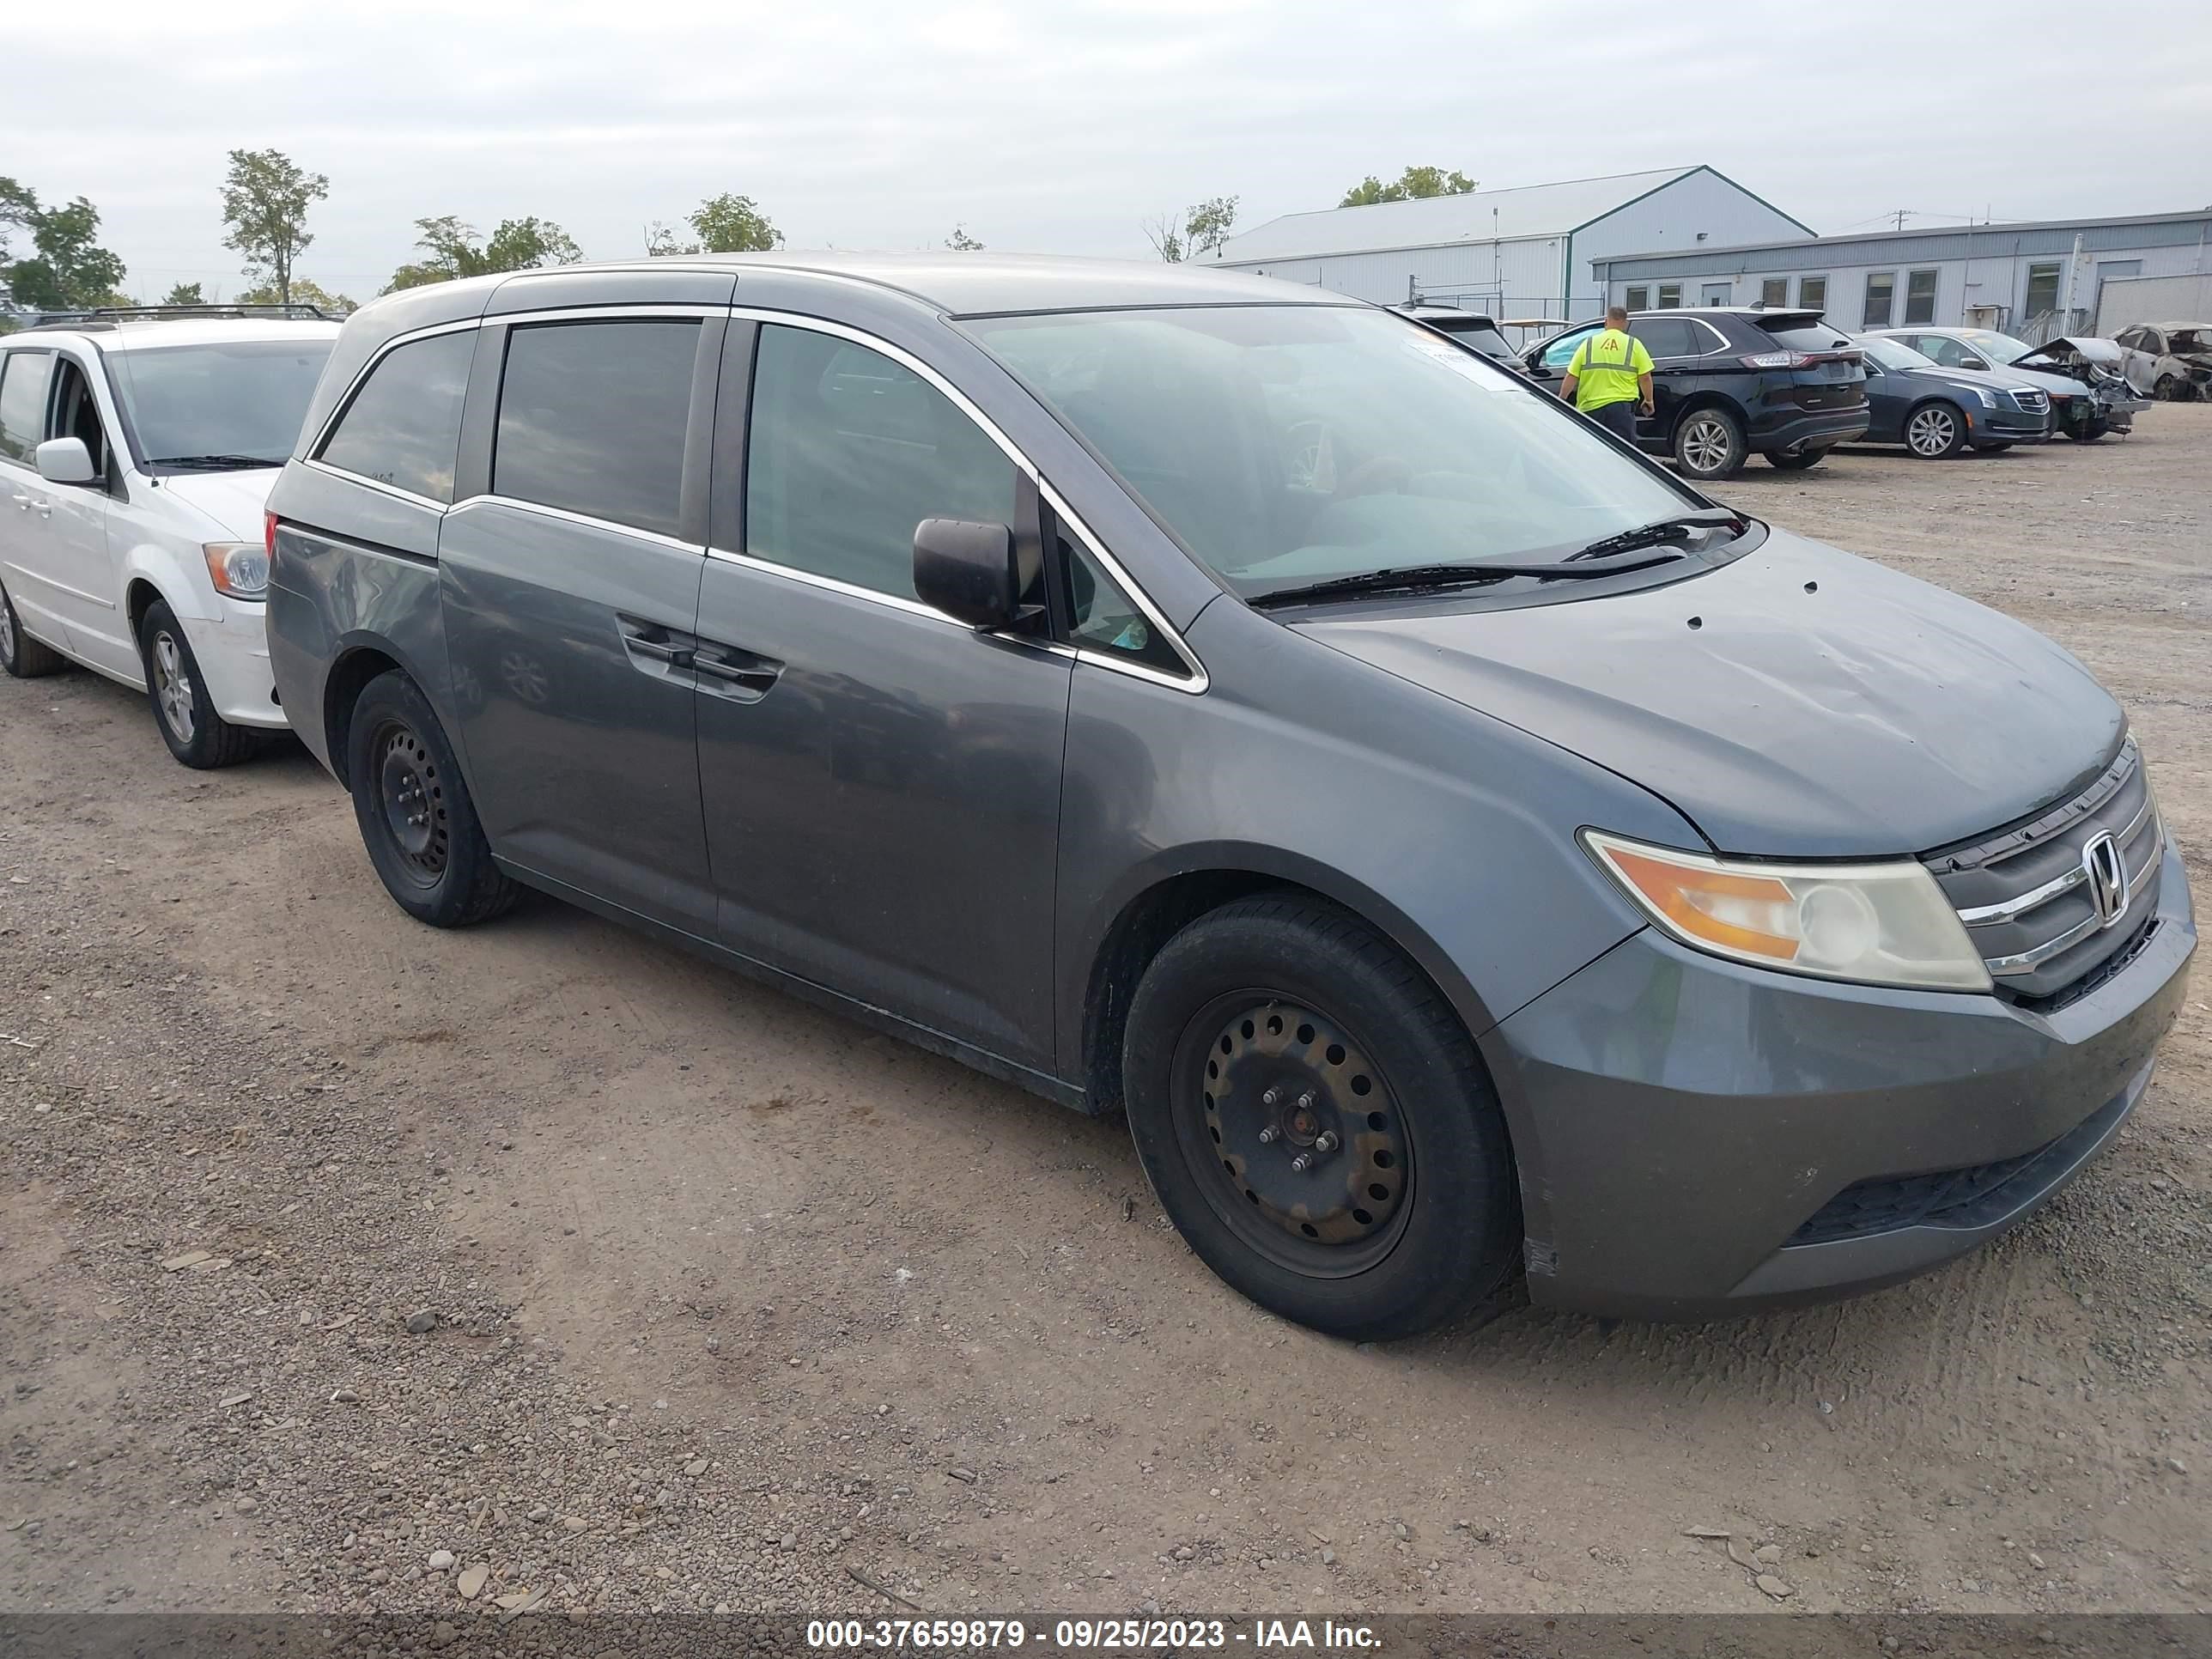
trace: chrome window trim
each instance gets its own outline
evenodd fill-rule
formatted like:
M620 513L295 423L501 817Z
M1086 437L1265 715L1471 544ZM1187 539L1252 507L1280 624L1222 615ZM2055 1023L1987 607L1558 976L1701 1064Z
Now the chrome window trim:
M301 459L297 464L331 477L368 489L410 505L423 507L440 514L451 510L452 503L425 496L346 470L317 459Z
M352 377L312 439L299 450L297 458L310 464L325 465L325 469L335 475L374 484L375 481L321 462L321 452L368 378L388 355L403 345L447 334L479 330L483 319L476 318L456 322L429 325L392 337L376 349Z
M455 501L447 511L449 515L480 507L499 507L641 539L697 557L704 554L703 545L648 529L530 500L486 491Z
M883 355L926 380L988 436L1019 472L1030 479L1053 512L1165 640L1190 672L1188 679L1082 647L1072 647L1077 659L1196 696L1206 692L1211 680L1202 663L1138 583L1113 556L1031 459L969 397L937 370L902 347L856 327L799 313L758 307L731 307L731 320L799 328L836 337ZM937 619L969 632L968 625L918 601L829 577L750 554L710 545L708 556L786 576L823 588Z

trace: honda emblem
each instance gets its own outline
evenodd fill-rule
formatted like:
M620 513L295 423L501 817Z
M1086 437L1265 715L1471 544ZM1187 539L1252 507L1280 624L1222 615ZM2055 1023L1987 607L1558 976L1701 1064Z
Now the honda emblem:
M2081 853L2081 865L2092 903L2102 925L2107 928L2118 921L2127 909L2129 900L2129 877L2118 844L2110 832L2100 832L2087 842Z

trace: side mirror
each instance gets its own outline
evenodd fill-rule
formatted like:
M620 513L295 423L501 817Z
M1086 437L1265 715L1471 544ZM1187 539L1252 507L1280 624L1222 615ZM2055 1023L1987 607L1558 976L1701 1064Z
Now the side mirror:
M1005 627L1015 621L1020 611L1021 582L1013 532L1007 525L934 518L921 520L914 535L913 580L918 599L979 630Z
M36 470L42 478L55 484L80 485L95 483L99 477L83 440L73 436L46 441L39 444L33 455Z
M1965 357L1962 366L1972 370L1987 371L1990 367L1989 363L1982 358L1975 356Z

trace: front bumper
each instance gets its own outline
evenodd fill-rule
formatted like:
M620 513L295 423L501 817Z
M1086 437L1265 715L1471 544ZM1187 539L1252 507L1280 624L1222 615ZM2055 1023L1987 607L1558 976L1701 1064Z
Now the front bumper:
M2168 844L2156 929L2128 967L2075 1002L2039 1013L1986 996L1841 985L1739 965L1691 951L1647 928L1492 1030L1480 1044L1504 1103L1521 1166L1530 1297L1537 1303L1607 1315L1675 1319L1717 1316L1877 1288L1960 1255L2031 1214L2108 1142L2147 1086L2154 1050L2181 1003L2197 934L2179 854Z
M180 618L208 692L222 718L233 725L280 728L289 724L275 693L263 604L237 600L219 595L215 598L216 618Z
M2051 418L2044 414L1998 409L1969 410L1970 441L1978 443L2001 442L2010 444L2039 443L2048 440L2053 432Z

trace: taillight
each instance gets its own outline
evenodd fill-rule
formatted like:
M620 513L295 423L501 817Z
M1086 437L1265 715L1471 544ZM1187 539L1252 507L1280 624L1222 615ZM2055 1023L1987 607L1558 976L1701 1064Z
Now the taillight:
M1745 356L1739 360L1746 366L1754 368L1794 368L1806 366L1811 360L1803 354L1785 349Z
M264 547L269 556L273 560L276 547L277 516L272 512L264 512Z

